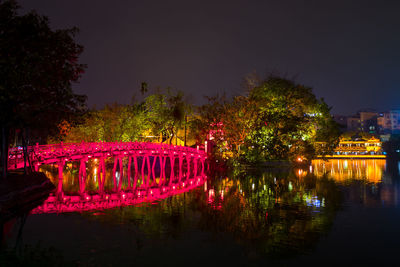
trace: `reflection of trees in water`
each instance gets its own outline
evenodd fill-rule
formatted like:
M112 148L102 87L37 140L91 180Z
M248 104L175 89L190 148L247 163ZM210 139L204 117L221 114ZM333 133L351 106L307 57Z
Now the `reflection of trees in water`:
M232 233L238 242L252 246L261 253L276 255L303 251L312 248L321 235L329 229L341 200L339 190L333 182L326 179L317 179L309 175L299 179L294 174L260 173L243 175L230 179L235 185L229 188L218 188L218 197L223 193L222 205L220 209L206 204L203 208L200 224L203 230L211 230L217 233L224 232Z
M270 173L266 172L244 175L215 177L209 180L206 185L190 192L179 195L154 203L145 203L139 207L126 207L118 209L106 210L99 213L84 213L90 218L112 224L117 223L131 228L139 244L146 239L154 240L177 239L183 239L187 231L197 228L214 235L214 237L229 235L233 236L237 243L241 244L252 250L257 250L260 254L277 255L288 255L312 249L322 234L328 231L341 201L339 190L333 181L326 179L317 179L309 174L299 178L292 173Z
M137 249L140 249L143 244L144 240L157 242L169 239L183 239L183 235L185 231L195 224L200 213L198 211L202 196L202 189L198 188L191 192L173 196L167 199L151 203L143 203L138 206L132 206L115 209L104 210L98 213L85 212L84 215L91 219L98 220L108 224L119 224L123 227L129 228L132 232L132 238L136 240Z

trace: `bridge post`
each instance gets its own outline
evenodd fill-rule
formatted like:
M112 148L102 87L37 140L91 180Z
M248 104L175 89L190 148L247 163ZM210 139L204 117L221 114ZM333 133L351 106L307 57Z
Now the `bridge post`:
M147 163L147 167L148 173L146 181L146 186L147 188L150 184L149 185L151 175L151 171L150 158L148 154L146 155Z
M98 174L98 184L100 193L103 193L104 191L105 178L106 174L105 167L105 158L103 155L100 159L99 163Z
M179 153L179 177L178 181L180 182L182 177L183 161L183 158L182 153Z
M131 189L131 180L130 182L131 176L131 164L132 158L129 154L128 159L128 168L127 172L128 186L128 190Z
M198 165L198 158L196 157L194 157L194 172L193 176L196 177L197 177Z
M163 177L163 183L161 184L166 184L166 173L165 168L167 157L166 158L163 154L162 159L161 174L162 179Z
M35 163L34 166L35 172L38 172L39 171L39 167L40 167L39 163Z
M135 174L132 188L135 189L136 189L138 177L139 175L138 167L137 156L135 153L134 158L134 162Z
M186 158L187 162L187 175L186 180L190 178L190 160L191 162L190 157L188 154Z
M118 191L120 191L122 186L123 176L123 157L122 156L118 157L118 158L120 173L120 178L118 184Z
M154 156L152 153L153 163L152 165L151 163L151 176L152 180L151 182L151 186L154 186L155 182L155 164L157 160L157 156Z
M174 155L170 156L172 155L169 156L171 165L170 179L169 184L171 185L173 183L174 175L174 167L175 159Z
M63 189L62 191L63 179L63 169L65 164L65 160L63 159L61 159L58 164L58 181L56 194L59 196L61 196ZM39 164L35 164L36 167Z
M86 160L85 158L81 158L80 163L79 178L79 182L80 192L82 195L85 191L86 173Z
M146 156L142 156L142 166L141 170L142 178L142 182L140 187L143 187L145 184L145 176L144 171L146 160Z
M63 179L63 169L65 164L65 160L63 159L61 159L58 164L58 179L62 179L61 180Z
M114 159L113 174L113 186L115 192L117 189L116 173L118 161L118 159L116 156Z

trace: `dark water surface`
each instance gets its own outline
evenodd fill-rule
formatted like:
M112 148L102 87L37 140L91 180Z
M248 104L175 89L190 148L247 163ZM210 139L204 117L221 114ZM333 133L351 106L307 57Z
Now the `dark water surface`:
M314 161L308 170L279 171L261 170L230 174L210 174L205 183L188 192L179 194L163 199L110 209L78 211L65 213L31 214L25 218L18 218L5 224L4 229L3 253L0 259L1 266L17 262L28 263L35 262L39 265L58 266L145 266L149 265L172 266L204 266L225 265L229 266L288 265L328 265L332 264L351 265L398 265L398 252L400 248L400 212L399 205L400 175L400 163L382 160L332 160L328 162ZM65 172L63 187L66 194L74 194L78 189L76 172L72 165ZM96 171L89 165L88 177L86 188L91 195L96 193ZM53 165L42 168L56 185L57 170Z

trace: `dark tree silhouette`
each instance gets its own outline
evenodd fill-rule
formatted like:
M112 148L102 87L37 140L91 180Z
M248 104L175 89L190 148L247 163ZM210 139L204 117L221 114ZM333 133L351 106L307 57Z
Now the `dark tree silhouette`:
M2 143L2 174L6 176L9 134L20 128L23 136L30 132L43 137L50 133L61 120L68 119L73 115L85 109L86 96L74 94L71 88L71 83L78 81L86 66L77 61L84 48L74 42L74 37L78 30L77 28L61 30L52 30L49 25L49 21L47 17L39 15L33 11L21 16L17 15L18 5L14 0L0 1L0 116Z

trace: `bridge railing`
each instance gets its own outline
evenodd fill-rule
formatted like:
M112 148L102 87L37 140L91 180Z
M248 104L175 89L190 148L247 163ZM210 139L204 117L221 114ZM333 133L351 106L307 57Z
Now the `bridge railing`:
M43 158L67 157L73 155L89 155L97 153L112 153L116 151L157 151L161 151L181 153L185 153L201 155L205 155L204 151L188 147L173 145L156 143L126 142L83 142L79 143L66 143L43 145L28 146L28 154L31 160L38 161ZM23 152L22 148L18 147L9 149L9 167L13 168L17 168L18 163L23 162Z

